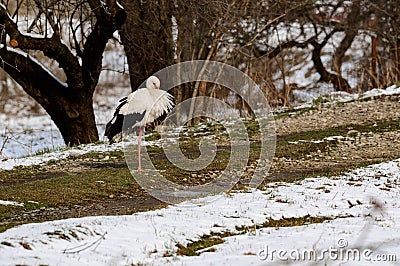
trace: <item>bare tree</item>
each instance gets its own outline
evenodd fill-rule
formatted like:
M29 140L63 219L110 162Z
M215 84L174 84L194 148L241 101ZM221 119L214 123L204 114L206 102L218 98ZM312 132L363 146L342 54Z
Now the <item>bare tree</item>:
M367 28L375 35L378 40L378 45L379 53L378 57L380 73L379 83L386 85L400 80L400 14L399 1L395 0L378 0L369 4L370 11L372 14L372 19Z
M174 48L173 45L172 33L171 0L138 1L124 0L120 0L125 9L127 14L127 21L120 31L121 39L127 57L132 91L136 90L143 81L149 76L159 70L173 63Z
M114 0L101 1L97 0L78 1L72 0L68 1L52 0L17 1L17 5L13 5L7 1L3 0L0 6L0 25L2 29L2 43L0 51L1 67L31 96L46 110L59 129L67 145L73 145L98 141L98 136L93 109L92 97L100 75L102 62L102 54L108 41L116 30L120 29L126 18L125 10ZM58 64L66 78L64 83L40 62L34 56L40 53Z
M127 1L123 3L133 11L128 17L129 22L122 30L129 63L133 91L149 75L172 63L201 59L217 60L239 67L251 76L256 76L267 92L281 104L285 105L289 103L292 88L300 88L294 83L285 81L305 58L311 61L312 71L320 74L320 82L331 83L336 91L353 91L347 78L343 65L350 62L346 54L360 33L374 33L380 36L383 42L390 42L390 51L399 58L400 44L398 37L398 8L395 0L386 1L346 0L292 0L288 1L256 0L247 0L243 1L231 0L176 1L172 0L144 1ZM199 82L182 86L174 92L178 102L198 95L205 95L227 99L229 94L223 88ZM379 22L374 29L368 24L374 15ZM192 108L200 108L203 104L199 102ZM331 60L322 57L328 54ZM400 58L396 61L400 69ZM232 105L243 106L240 102ZM355 66L360 62L352 62ZM368 58L362 59L368 62Z

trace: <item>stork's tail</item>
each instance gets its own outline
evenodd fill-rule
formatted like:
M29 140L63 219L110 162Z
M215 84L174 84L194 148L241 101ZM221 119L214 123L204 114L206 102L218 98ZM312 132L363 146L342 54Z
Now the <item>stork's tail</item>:
M124 120L124 116L120 114L116 114L111 121L107 123L105 132L105 136L109 139L110 143L111 144L115 142L120 140L122 137L123 126Z
M136 123L142 120L146 112L144 112L141 114L136 113L125 115L121 115L123 114L116 113L111 121L107 123L105 132L105 136L109 139L110 143L111 144L115 142L118 142L122 140L122 132L127 132L128 134L133 131L139 127L141 126Z

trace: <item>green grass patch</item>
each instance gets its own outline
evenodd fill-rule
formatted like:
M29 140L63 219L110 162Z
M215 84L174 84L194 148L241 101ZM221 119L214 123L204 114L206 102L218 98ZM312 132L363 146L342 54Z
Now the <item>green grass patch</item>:
M140 189L134 180L127 168L103 168L105 169L94 170L80 174L59 176L55 178L41 179L9 186L0 186L0 192L3 200L9 200L25 203L24 210L51 206L53 207L64 206L83 205L101 200L107 198L112 194L114 195L123 194L127 192L134 192ZM10 206L0 206L0 217L6 217L15 211L19 211L22 207ZM33 204L28 201L34 201L40 204Z
M256 229L267 228L273 227L277 229L281 228L282 227L288 227L301 226L310 224L321 223L327 221L329 221L333 219L332 217L313 217L309 215L305 215L307 216L292 218L285 218L277 220L273 220L273 219L267 221L262 224L253 226L252 227L244 226L236 227L236 230L240 231L242 235L243 234Z
M104 202L112 198L116 200L121 197L125 199L130 196L139 197L145 193L135 181L127 167L122 168L105 168L93 170L81 174L57 176L53 178L43 179L9 185L0 186L0 191L1 199L24 203L24 206L18 206L0 205L0 232L23 222L12 222L12 218L21 214L27 212L44 207L71 207L75 205L84 206L98 202ZM32 219L28 217L24 220L24 224Z
M46 163L46 165L17 166L10 170L0 170L0 185L11 185L15 183L27 182L38 179L46 179L61 176L67 175L66 171L60 171L55 168L51 170L45 166L57 164L61 162L53 160ZM111 151L106 153L98 152L90 152L85 154L79 155L71 155L66 159L62 161L71 160L75 162L79 162L85 163L87 158L89 163L91 163L95 160L106 162L124 162L124 153L121 151Z
M322 152L323 152L327 151L329 147L336 146L336 142L334 141L330 142L326 141L320 143L306 142L300 142L296 144L292 144L287 141L279 141L276 148L275 156L289 158L294 160L303 158L307 155L318 150Z
M146 147L147 151L155 168L161 171L164 177L169 180L180 183L183 179L186 185L191 185L189 184L197 185L200 183L205 183L209 181L201 180L191 178L192 171L188 171L179 168L172 164L169 160L165 155L161 147ZM204 175L210 172L215 171L219 171L224 170L229 162L230 157L231 153L229 147L219 146L216 152L216 155L213 161L205 168L200 171L194 172L198 175ZM200 155L200 151L197 144L195 140L194 142L190 142L180 143L181 151L187 158L194 159L198 158Z
M323 130L308 131L285 135L277 137L277 146L275 155L278 157L284 157L294 159L298 159L303 158L307 155L318 150L325 153L331 147L337 146L337 140L333 140L327 141L326 138L332 136L357 137L353 135L347 135L350 130L361 133L381 133L400 130L400 124L399 120L382 120L375 123L365 124L364 125L352 124L344 126L330 128ZM324 140L323 142L317 143L312 141L318 141L320 140ZM295 144L292 142L298 142Z
M235 226L236 232L225 231L223 232L212 232L207 235L203 235L199 240L191 242L185 246L179 243L176 245L177 249L176 254L182 256L197 256L204 252L214 252L216 248L212 248L212 247L219 244L224 243L224 238L237 235L242 235L247 233L252 232L258 229L264 228L268 228L272 227L278 229L281 227L288 227L301 226L333 220L333 217L312 217L308 215L307 216L295 218L285 218L277 220L272 219L265 222L261 224L256 224L253 226Z
M224 241L221 237L213 235L204 235L206 236L202 236L200 240L189 243L186 247L180 244L177 244L178 250L175 254L182 256L197 256L201 253L197 252L206 248L207 252L211 252L215 251L215 249L207 249L211 247L224 242Z
M50 172L43 167L39 165L33 165L31 166L18 166L11 170L0 170L0 184L6 185L32 179L33 177L44 176L51 174Z

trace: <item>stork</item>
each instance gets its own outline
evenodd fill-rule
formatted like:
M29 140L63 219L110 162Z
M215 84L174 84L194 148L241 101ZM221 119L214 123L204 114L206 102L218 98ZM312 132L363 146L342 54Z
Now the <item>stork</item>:
M165 91L160 90L160 80L154 76L150 76L146 82L146 88L139 89L120 100L113 117L110 122L107 123L105 133L111 144L122 139L122 133L130 129L135 130L139 129L138 138L138 171L142 171L140 151L141 141L145 125L152 122L163 114L172 109L173 105L173 96Z

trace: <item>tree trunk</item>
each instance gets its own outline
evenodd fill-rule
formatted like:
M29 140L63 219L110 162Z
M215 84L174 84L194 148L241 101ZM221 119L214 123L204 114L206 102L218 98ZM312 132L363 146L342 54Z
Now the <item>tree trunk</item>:
M55 99L56 104L53 103L51 106L46 106L45 109L61 132L66 145L75 145L87 143L91 143L99 139L98 133L95 121L92 99L91 95L82 95L78 102L76 99L68 102L63 99Z
M342 40L340 44L336 49L333 56L333 69L337 74L341 76L341 69L344 57L346 52L350 47L358 33L360 26L359 27L360 22L366 20L365 14L361 14L361 10L362 6L360 4L361 0L352 1L351 9L349 13L346 18L348 25L346 25L344 30L345 36Z
M322 48L325 44L326 43L320 44L315 41L314 40L311 44L315 47L314 48L312 52L312 59L315 68L320 75L321 76L321 80L325 82L332 83L334 87L335 91L342 91L351 92L351 87L347 81L347 80L343 78L339 75L334 74L326 70L325 66L324 66L320 56Z
M120 31L121 39L127 57L132 91L136 90L149 76L169 65L173 64L173 56L172 23L170 11L171 0L143 1L120 0L121 4L123 5L127 15L127 19Z
M372 88L376 88L378 87L378 83L377 66L377 38L376 36L372 36L371 39L371 82Z
M51 37L38 37L26 34L19 29L19 25L12 20L6 6L0 4L0 24L3 28L3 32L9 36L11 48L7 47L5 40L0 50L0 57L3 63L0 65L17 83L21 85L25 92L34 98L47 112L60 130L66 144L71 146L93 142L99 140L94 114L92 97L99 79L102 63L102 56L107 43L115 31L120 29L126 18L126 12L113 0L107 0L107 3L97 0L88 0L87 4L96 19L91 32L86 36L82 51L77 45L75 55L64 42L59 30L59 26L50 18L44 22L46 26L51 26L53 33ZM67 79L65 84L60 81L34 58L24 51L41 51L46 56L56 61L63 70ZM41 12L49 12L43 8L38 0L37 6Z
M347 50L349 49L355 38L358 32L357 29L351 29L353 30L345 31L346 34L344 38L341 42L339 46L335 51L334 55L333 56L333 70L339 75L341 75L341 68L343 63L343 59Z
M400 81L400 38L398 38L396 44L396 55L397 61L396 65L397 81Z
M38 64L28 56L22 53L18 53L2 48L0 51L0 57L6 62L12 62L16 65L4 64L2 67L14 80L22 86L27 93L31 96L45 109L61 132L66 145L75 145L93 142L99 140L94 114L92 98L94 84L86 84L87 88L82 82L79 87L70 87L60 82L46 71L42 66Z

